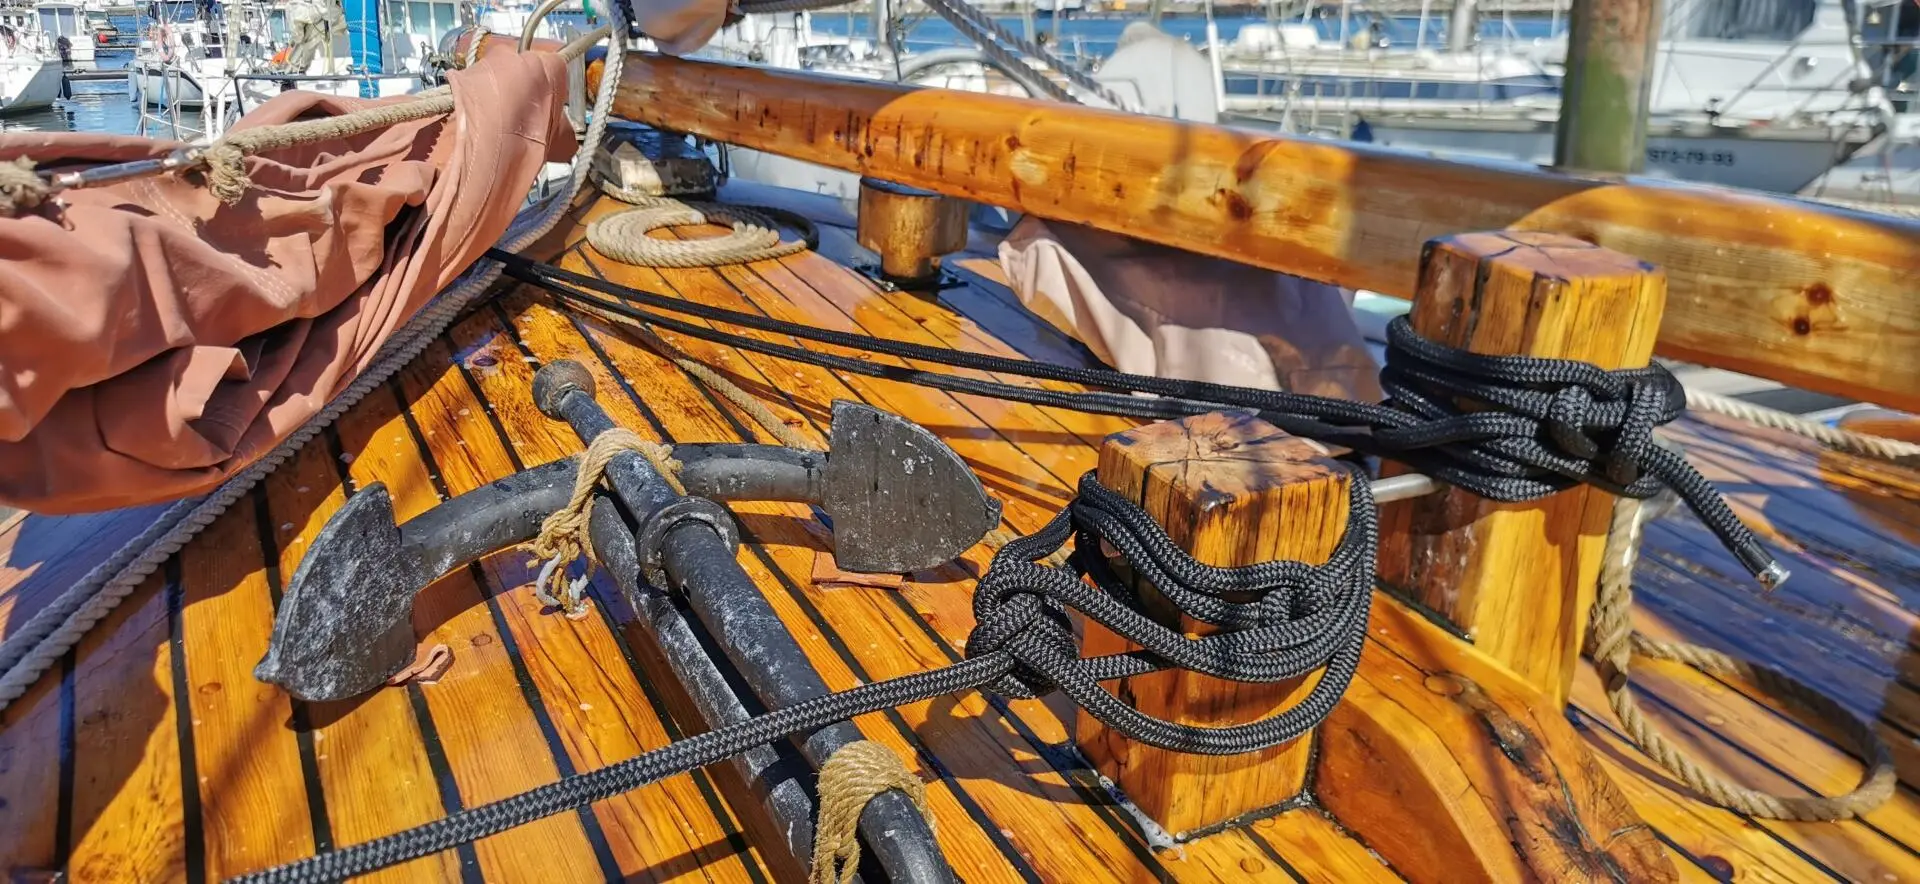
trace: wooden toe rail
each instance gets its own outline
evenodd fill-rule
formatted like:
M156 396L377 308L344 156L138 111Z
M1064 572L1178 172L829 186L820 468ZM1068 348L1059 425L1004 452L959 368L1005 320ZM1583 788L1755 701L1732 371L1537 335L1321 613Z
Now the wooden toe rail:
M1913 279L1920 278L1920 224L1787 199L1637 179L1610 181L1576 178L1523 166L1454 163L1408 154L1010 97L939 90L635 53L626 61L616 111L625 118L866 175L1359 289L1412 298L1422 243L1441 235L1507 229L1561 233L1657 264L1669 274L1669 306L1656 349L1664 356L1754 374L1804 388L1920 411L1920 298L1911 297ZM586 79L597 85L599 65L593 64Z

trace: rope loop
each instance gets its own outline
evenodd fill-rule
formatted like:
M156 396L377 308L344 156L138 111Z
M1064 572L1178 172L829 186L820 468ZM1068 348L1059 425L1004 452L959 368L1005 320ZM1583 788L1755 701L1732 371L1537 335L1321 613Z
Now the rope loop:
M1701 797L1720 806L1756 817L1810 822L1847 820L1870 812L1889 800L1899 784L1890 749L1871 723L1798 678L1773 667L1741 660L1696 644L1656 640L1638 632L1631 625L1633 571L1638 561L1644 525L1652 516L1642 502L1624 498L1616 501L1592 614L1587 648L1601 677L1608 700L1629 741ZM1640 708L1631 688L1631 663L1636 658L1679 663L1706 674L1745 681L1777 699L1827 721L1839 733L1866 768L1853 790L1838 796L1772 794L1747 788L1707 769L1668 739Z
M1368 482L1353 481L1348 529L1327 564L1313 567L1293 560L1229 567L1207 566L1180 549L1147 512L1100 483L1091 471L1079 481L1077 498L1042 530L1004 545L975 587L975 627L966 644L969 658L1009 654L1016 665L990 689L1013 698L1029 698L1060 690L1119 734L1162 748L1205 754L1232 754L1257 750L1295 738L1324 719L1354 675L1364 639L1377 541L1376 513ZM1142 714L1118 700L1098 682L1164 668L1177 668L1240 682L1266 683L1298 678L1318 669L1326 671L1312 692L1298 706L1256 723L1217 728L1178 724ZM1135 653L1082 659L1069 612L1077 612L1143 648ZM1177 612L1214 630L1194 638L1145 614L1143 592L1158 592ZM1141 589L1122 579L1097 551L1110 544L1132 568ZM1075 551L1065 569L1040 563L1072 539Z

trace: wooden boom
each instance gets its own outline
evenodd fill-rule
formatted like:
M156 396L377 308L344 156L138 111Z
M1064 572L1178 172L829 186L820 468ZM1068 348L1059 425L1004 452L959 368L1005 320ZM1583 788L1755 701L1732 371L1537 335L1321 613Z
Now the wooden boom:
M1446 162L1422 156L1039 101L631 53L625 65L615 110L622 118L1353 288L1412 298L1423 244L1441 235L1506 229L1553 232L1601 245L1661 266L1669 278L1668 304L1656 351L1662 356L1766 377L1787 384L1910 410L1920 410L1920 310L1920 224L1794 200L1636 179L1609 181L1576 178L1523 166ZM588 89L598 88L598 62L587 70Z

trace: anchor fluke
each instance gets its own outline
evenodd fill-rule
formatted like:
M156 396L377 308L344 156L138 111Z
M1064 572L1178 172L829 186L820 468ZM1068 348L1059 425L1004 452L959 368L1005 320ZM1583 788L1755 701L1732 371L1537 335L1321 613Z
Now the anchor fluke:
M309 554L291 582L276 615L269 651L255 669L255 677L286 689L293 697L310 701L339 700L372 690L413 661L415 642L411 621L414 597L421 587L416 565L403 546L388 491L376 482L356 493L323 527L310 548L326 555Z

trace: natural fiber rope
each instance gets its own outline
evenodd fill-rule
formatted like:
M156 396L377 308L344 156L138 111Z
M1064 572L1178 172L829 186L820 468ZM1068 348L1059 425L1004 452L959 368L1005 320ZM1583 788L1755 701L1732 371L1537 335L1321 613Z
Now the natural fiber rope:
M264 152L305 145L332 142L383 129L402 123L452 113L454 101L450 86L419 93L413 100L376 105L337 116L247 129L230 134L206 149L202 154L209 191L224 203L234 206L244 197L251 184L243 162L246 157Z
M1837 428L1782 411L1757 405L1722 395L1689 388L1687 392L1687 404L1690 409L1720 414L1763 426L1787 431L1812 439L1838 451L1892 461L1920 458L1920 444L1911 443Z
M36 208L44 202L51 192L47 182L37 174L35 161L25 157L20 157L8 162L0 161L0 216L13 217Z
M614 427L596 436L581 456L569 502L545 519L536 538L529 545L529 550L546 562L535 584L535 594L542 602L563 608L569 617L577 619L585 613L585 578L574 581L563 600L549 589L552 578L572 562L585 558L590 568L594 558L588 532L595 491L599 488L609 465L617 454L632 451L645 458L675 493L685 495L685 490L678 478L681 464L672 457L672 447L645 439L628 428Z
M136 538L126 543L0 643L0 711L19 699L39 678L167 560L325 428L415 358L500 277L502 266L483 259L416 315L380 348L373 363L325 408L258 461L233 476L203 498L175 502ZM499 240L498 249L517 253L542 239L566 214L586 178L592 153L583 149L574 159L573 172L563 192L519 216ZM626 53L624 11L614 3L610 53L584 144L597 145L603 138Z
M707 202L684 202L678 199L642 193L620 185L595 172L592 180L607 194L636 207L599 218L587 227L587 240L595 250L616 261L637 266L687 269L735 265L780 258L807 250L805 241L782 241L777 222L754 208ZM731 226L731 232L722 236L687 240L668 240L649 236L650 232L661 228L705 224Z
M1899 783L1888 748L1870 724L1803 682L1773 667L1743 661L1695 644L1654 640L1631 627L1632 577L1638 558L1646 512L1641 500L1621 498L1616 501L1603 562L1601 580L1592 611L1589 650L1600 673L1609 702L1630 742L1707 801L1751 816L1796 821L1837 821L1865 814L1887 802ZM1866 770L1858 787L1840 796L1782 796L1744 788L1707 770L1675 746L1643 715L1631 690L1630 668L1633 657L1681 663L1707 674L1745 680L1772 696L1828 721L1837 728L1865 762Z
M935 822L927 802L925 784L894 753L879 743L862 740L846 744L834 752L820 770L818 782L819 805L810 873L810 884L851 884L855 877L861 852L857 832L860 817L869 801L885 792L896 789L905 794L924 815L931 830Z

